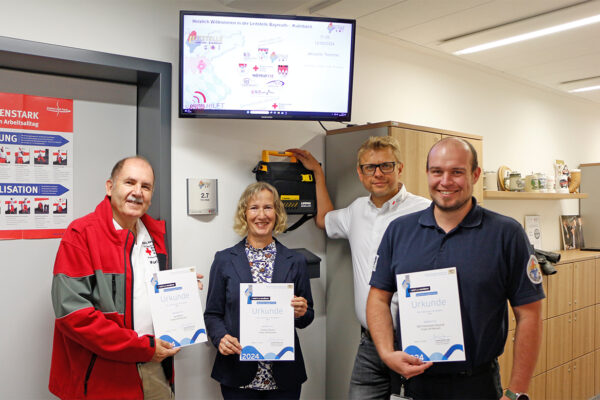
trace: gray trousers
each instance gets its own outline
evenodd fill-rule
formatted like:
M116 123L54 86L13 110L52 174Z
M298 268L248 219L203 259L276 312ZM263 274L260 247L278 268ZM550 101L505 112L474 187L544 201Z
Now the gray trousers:
M379 357L373 342L364 331L361 335L359 347L356 355L349 388L349 399L354 400L381 399L389 399L392 392L392 376L399 381L400 377L388 368Z

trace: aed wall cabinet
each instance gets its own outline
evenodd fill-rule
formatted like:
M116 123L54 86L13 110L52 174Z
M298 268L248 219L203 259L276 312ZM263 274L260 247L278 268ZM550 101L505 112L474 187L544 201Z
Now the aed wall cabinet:
M404 167L401 178L409 192L429 198L426 170L427 155L432 145L446 137L460 137L470 142L477 152L480 166L482 163L482 137L463 133L391 121L383 122L328 131L325 140L325 167L327 186L333 203L336 209L346 207L357 198L368 194L358 179L356 167L357 163L357 152L361 144L371 136L393 136L399 141L401 157ZM327 398L346 398L356 350L360 339L360 326L355 316L351 253L347 240L328 240L326 249L327 273L327 329L326 364ZM483 199L483 178L474 186L474 194L480 203ZM345 335L339 335L340 327L344 327Z
M557 273L549 276L544 276L543 284L547 298L542 301L543 336L540 352L529 390L530 398L537 400L568 400L589 399L600 393L600 252L570 250L561 252L561 261L556 265ZM511 309L509 315L509 330L504 353L499 359L503 389L508 386L512 367L516 321Z

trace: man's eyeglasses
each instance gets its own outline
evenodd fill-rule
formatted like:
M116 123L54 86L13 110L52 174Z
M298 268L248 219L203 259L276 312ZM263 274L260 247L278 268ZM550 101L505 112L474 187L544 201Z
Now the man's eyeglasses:
M378 164L360 164L359 166L363 175L370 176L375 174L377 167L384 174L391 174L395 168L396 162L385 162Z

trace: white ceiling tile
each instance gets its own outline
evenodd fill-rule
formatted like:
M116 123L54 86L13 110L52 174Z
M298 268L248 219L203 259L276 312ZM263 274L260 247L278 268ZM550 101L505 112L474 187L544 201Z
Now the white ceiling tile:
M451 1L443 0L406 0L395 5L367 15L358 19L358 25L379 32L387 34L418 25L443 16L456 13L471 8L491 0L455 0Z
M406 1L407 0L344 0L324 8L315 13L315 15L336 18L343 18L356 19L385 9L396 4Z
M497 0L486 2L482 4L457 13L448 14L430 21L393 32L392 36L408 41L424 45L437 45L439 41L494 26L521 18L542 13L576 3L581 0Z

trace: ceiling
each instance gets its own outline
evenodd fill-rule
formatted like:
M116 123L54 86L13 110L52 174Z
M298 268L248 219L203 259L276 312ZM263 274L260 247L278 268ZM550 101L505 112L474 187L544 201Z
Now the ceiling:
M600 0L367 0L219 0L224 4L236 10L263 13L293 13L301 9L308 10L314 16L356 19L359 27L373 31L437 51L450 54L464 48L600 14ZM600 85L600 22L568 31L467 55L455 56L522 79L563 92L585 86ZM570 94L600 103L600 90Z

